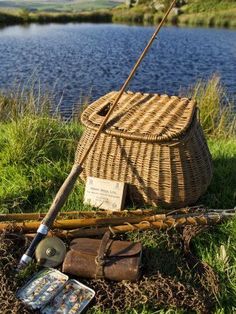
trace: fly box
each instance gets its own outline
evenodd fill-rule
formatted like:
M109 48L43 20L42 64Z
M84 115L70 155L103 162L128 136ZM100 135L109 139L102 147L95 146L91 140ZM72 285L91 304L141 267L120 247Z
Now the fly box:
M93 298L96 293L91 289L79 282L75 280L71 279L71 280L67 281L63 287L59 292L41 311L42 314L56 314L54 313L61 314L75 314L80 313L86 308L89 303Z
M21 301L34 310L39 310L43 314L74 314L81 313L93 298L96 293L91 289L77 281L72 279L68 281L68 276L54 269L49 268L38 273L32 278L18 291L17 296Z

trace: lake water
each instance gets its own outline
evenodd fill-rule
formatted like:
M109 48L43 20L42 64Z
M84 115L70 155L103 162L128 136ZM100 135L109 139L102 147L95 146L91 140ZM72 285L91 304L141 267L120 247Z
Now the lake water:
M63 97L62 105L65 110L70 110L75 103L80 103L83 96L90 96L91 100L95 99L110 91L119 89L153 32L153 27L132 26L109 24L64 24L35 25L26 26L19 26L7 27L0 30L0 88L6 89L16 84L28 81L32 76L40 81L41 88L53 90L57 96L57 100ZM138 71L129 88L135 91L176 94L187 89L190 84L194 84L200 78L207 79L214 73L218 73L231 94L236 96L236 31L223 29L185 28L165 27L161 32Z

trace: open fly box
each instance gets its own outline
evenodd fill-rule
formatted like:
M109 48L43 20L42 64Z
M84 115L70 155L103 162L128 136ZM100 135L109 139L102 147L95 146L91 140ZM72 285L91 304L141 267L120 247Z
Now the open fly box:
M69 280L68 276L54 269L49 268L38 273L32 278L18 291L17 296L20 300L34 310L40 310L40 313L45 314L76 314L82 312L93 298L95 294L93 290L73 279Z

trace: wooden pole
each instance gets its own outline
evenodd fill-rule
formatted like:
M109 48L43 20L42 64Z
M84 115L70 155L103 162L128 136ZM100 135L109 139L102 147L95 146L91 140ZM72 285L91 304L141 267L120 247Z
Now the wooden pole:
M69 230L53 230L47 235L52 236L57 236L63 238L71 238L88 237L99 236L103 235L106 231L110 230L114 234L120 234L128 232L141 231L152 229L164 230L166 229L183 227L187 225L213 225L221 222L233 216L222 215L216 213L212 214L204 214L193 217L179 217L181 218L168 217L162 220L150 222L146 221L143 221L137 224L126 224L115 226L97 227L93 228ZM35 236L35 234L26 234L27 237L31 238Z
M137 223L144 220L147 221L154 221L158 219L164 219L167 215L161 214L159 215L150 216L130 217L115 217L93 218L71 219L58 220L54 221L52 228L57 229L64 229L69 230L77 228L88 227L98 226L105 225L117 225L127 223ZM8 229L16 231L20 231L24 232L35 231L39 228L41 222L35 221L22 222L0 223L0 232Z
M232 215L226 216L222 216L219 214L213 214L209 215L207 214L204 214L193 217L183 217L177 218L171 217L167 217L163 220L161 219L157 221L142 221L137 224L130 224L128 223L123 225L117 226L112 226L96 228L84 229L80 229L68 231L64 231L63 237L73 237L71 238L80 237L86 237L102 235L109 230L115 234L118 234L127 232L140 231L150 229L158 229L162 230L172 228L179 228L188 225L210 225L219 223L228 218L232 217Z
M165 224L166 221L176 221L178 225L178 223L184 221L195 223L201 223L201 220L212 219L222 219L224 216L231 217L235 215L235 211L233 212L229 211L202 213L174 214L176 215L161 214L149 216L131 217L113 217L91 218L73 219L67 220L67 219L55 221L53 225L53 229L58 229L71 230L79 228L99 228L102 226L106 226L110 227L127 224L127 225L144 223L160 222ZM40 225L40 222L32 221L32 222L2 223L0 223L0 232L9 229L9 230L27 232L35 232Z
M110 217L127 217L125 216L131 217L150 215L158 212L158 209L142 210L144 209L138 209L136 210L112 211L113 210L101 211L78 211L62 212L58 214L59 219L60 218L79 218L79 217L83 218ZM0 214L0 222L5 221L14 221L39 220L41 221L46 215L46 213L18 213L16 214Z

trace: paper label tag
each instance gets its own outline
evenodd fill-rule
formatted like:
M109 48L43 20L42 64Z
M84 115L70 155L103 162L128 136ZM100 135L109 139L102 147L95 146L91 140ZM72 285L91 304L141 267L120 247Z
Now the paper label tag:
M85 204L89 204L92 206L98 207L102 209L109 210L119 211L119 210L123 209L126 191L126 184L123 182L114 181L92 177L88 177L87 180L85 189L84 202Z

